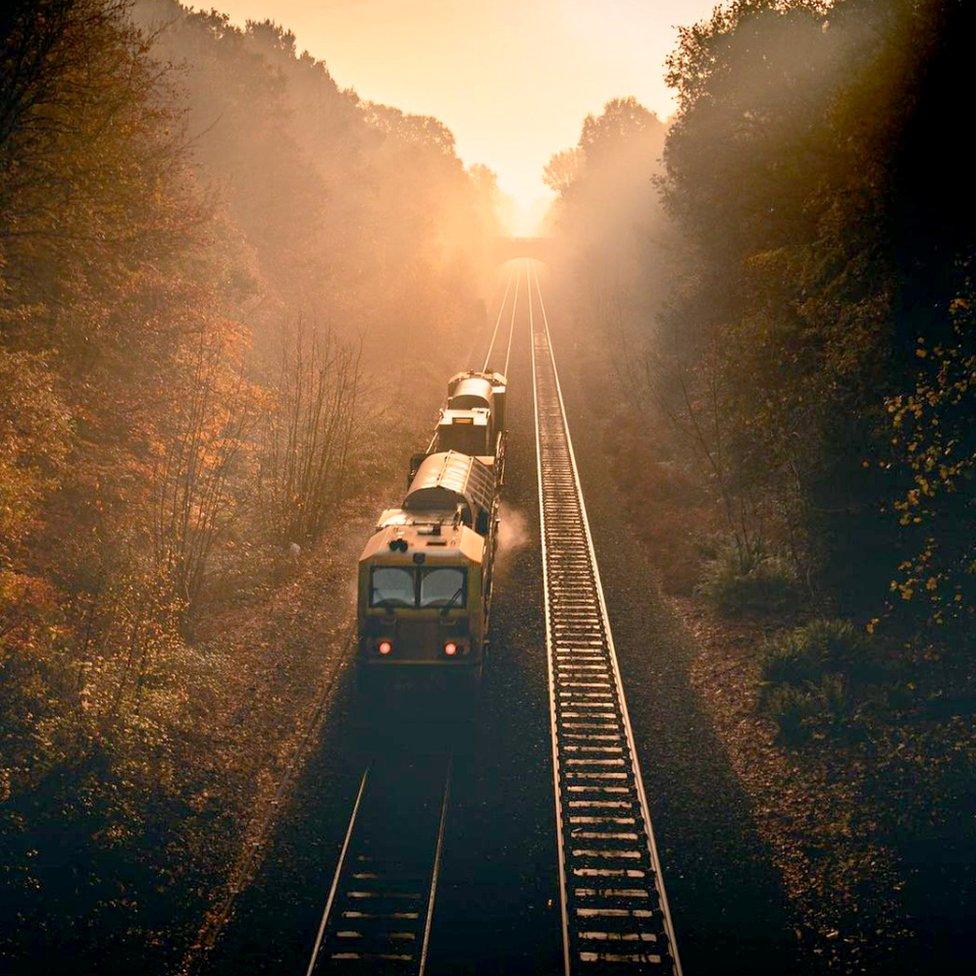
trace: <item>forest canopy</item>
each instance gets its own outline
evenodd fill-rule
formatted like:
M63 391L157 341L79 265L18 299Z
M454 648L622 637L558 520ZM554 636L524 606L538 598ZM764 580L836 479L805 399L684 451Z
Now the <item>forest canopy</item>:
M969 170L959 153L943 151L956 128L958 96L967 89L961 40L973 26L971 6L950 0L882 2L844 0L831 4L744 1L718 11L710 22L684 30L668 76L681 105L668 138L666 196L670 211L697 248L694 284L668 317L673 355L695 377L697 391L713 380L728 435L722 450L722 478L743 513L765 504L793 535L796 557L809 580L842 611L906 626L953 626L955 639L966 637L976 605L973 538L971 327L974 198Z

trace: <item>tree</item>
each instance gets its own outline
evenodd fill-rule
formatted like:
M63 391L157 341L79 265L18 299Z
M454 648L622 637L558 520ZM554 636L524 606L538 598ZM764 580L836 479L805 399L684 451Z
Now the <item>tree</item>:
M907 568L901 597L927 586L911 553L930 549L910 510L919 494L919 438L891 431L890 418L904 428L923 420L916 410L926 398L950 401L967 358L949 308L968 294L965 274L972 245L972 182L954 159L945 165L925 148L951 125L949 110L965 56L955 47L969 16L959 3L843 0L832 4L743 0L718 10L710 20L682 31L668 69L681 106L668 138L666 194L670 211L697 251L682 294L664 320L663 341L669 353L693 364L716 356L734 483L775 501L773 535L793 540L797 557L825 598L864 620L880 610L901 563ZM956 551L936 539L936 549L958 564ZM934 437L931 450L946 450Z

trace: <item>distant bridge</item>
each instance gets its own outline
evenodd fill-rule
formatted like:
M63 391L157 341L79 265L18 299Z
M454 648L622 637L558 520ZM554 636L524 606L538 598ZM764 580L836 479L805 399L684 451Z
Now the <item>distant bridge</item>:
M510 260L522 258L530 258L545 262L550 261L551 249L551 239L546 237L513 237L497 237L495 244L495 260L500 264Z

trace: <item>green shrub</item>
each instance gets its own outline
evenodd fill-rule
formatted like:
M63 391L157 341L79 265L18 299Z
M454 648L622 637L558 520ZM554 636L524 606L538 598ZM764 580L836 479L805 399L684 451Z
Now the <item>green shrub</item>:
M763 614L783 611L796 605L801 594L794 567L784 558L742 548L734 545L727 545L720 550L715 558L706 562L697 591L721 612L729 616L737 616L749 613Z
M885 672L870 638L849 622L843 620L817 619L797 628L779 633L763 644L762 685L759 701L759 710L777 724L781 740L792 743L801 742L817 731L851 731L857 701L863 700L865 687L883 680Z
M843 673L856 684L870 683L880 678L880 670L873 644L865 633L846 620L819 618L795 629L781 632L767 641L763 649L763 679L768 682L798 684L819 680L824 673L831 672Z
M779 741L792 745L798 745L806 741L816 732L843 725L850 710L847 685L842 676L834 674L822 675L818 682L807 682L801 686L790 684L769 685L765 690L760 703L763 713L777 724Z

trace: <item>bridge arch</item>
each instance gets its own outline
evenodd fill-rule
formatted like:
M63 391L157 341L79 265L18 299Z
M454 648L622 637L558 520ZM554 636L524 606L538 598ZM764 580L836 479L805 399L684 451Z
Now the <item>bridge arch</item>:
M511 236L497 238L494 247L494 254L496 263L501 264L511 260L523 258L530 258L546 263L550 262L552 249L549 237L536 236L526 237Z

